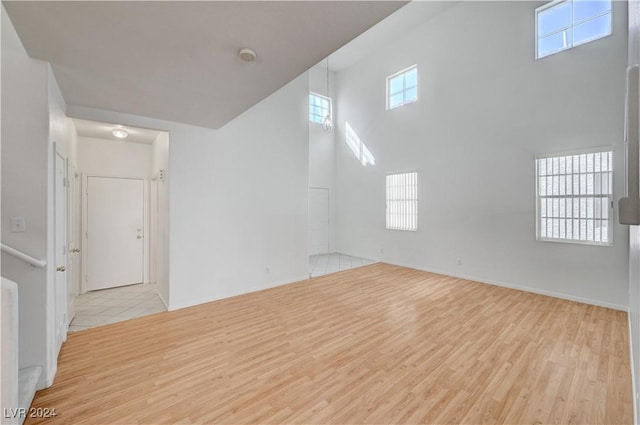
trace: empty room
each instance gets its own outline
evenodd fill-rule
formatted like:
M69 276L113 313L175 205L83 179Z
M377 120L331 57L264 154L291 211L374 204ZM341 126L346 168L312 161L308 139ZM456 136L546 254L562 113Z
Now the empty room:
M310 1L3 1L1 11L1 196L0 391L2 424L528 424L637 424L640 368L640 0L463 1Z

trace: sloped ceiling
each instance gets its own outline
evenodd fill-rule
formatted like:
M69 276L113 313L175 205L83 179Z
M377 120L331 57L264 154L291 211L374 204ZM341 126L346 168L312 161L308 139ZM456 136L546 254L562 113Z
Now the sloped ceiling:
M213 128L219 128L305 71L325 57L404 5L405 1L365 1L203 2L129 2L111 1L29 2L5 1L4 5L30 57L50 62L67 104L93 107ZM244 46L257 52L257 60L249 63L241 61L236 54Z

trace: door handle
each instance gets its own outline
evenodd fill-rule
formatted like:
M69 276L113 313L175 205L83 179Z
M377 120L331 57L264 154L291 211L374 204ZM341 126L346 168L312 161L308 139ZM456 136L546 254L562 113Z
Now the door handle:
M74 249L70 252L75 253L80 253L80 249L76 249L78 248Z
M141 235L137 235L137 239L141 239L144 237Z
M59 267L56 269L58 273L59 272L64 272L66 271L66 267L62 266L60 267Z

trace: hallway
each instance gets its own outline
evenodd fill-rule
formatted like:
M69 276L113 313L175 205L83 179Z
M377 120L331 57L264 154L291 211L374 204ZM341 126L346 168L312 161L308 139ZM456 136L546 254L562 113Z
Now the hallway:
M73 332L127 320L132 318L145 316L161 312L167 311L166 307L157 293L157 284L137 284L133 285L90 292L76 296L75 301L75 316L69 327L69 332Z

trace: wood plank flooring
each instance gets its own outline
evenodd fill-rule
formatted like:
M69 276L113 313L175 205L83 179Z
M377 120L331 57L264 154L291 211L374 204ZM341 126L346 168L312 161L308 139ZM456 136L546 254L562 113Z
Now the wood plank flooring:
M162 313L71 334L63 347L54 386L37 393L33 408L55 408L58 416L52 419L28 419L26 423L109 424L243 424L247 423L312 424L523 423L632 424L632 402L626 313L380 263L289 285L167 313Z

